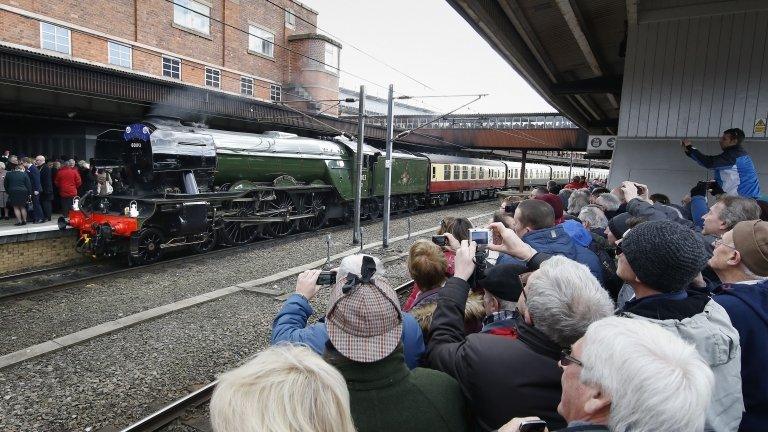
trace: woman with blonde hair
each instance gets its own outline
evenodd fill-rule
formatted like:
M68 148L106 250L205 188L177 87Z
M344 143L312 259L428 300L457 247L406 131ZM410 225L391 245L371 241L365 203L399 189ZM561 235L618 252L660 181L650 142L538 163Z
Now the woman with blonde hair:
M283 344L265 349L245 364L220 376L210 404L211 423L215 432L356 432L350 411L349 393L344 379L338 371L310 349L302 346Z

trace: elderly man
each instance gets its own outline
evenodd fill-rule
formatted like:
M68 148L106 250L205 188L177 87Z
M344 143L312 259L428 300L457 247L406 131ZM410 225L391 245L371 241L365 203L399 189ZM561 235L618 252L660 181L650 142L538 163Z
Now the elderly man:
M661 431L696 432L704 429L704 417L700 414L705 411L710 400L714 380L712 372L693 347L674 335L653 324L614 317L609 317L591 324L585 335L574 344L571 351L563 353L560 365L562 369L562 398L557 410L570 424L558 432L639 431ZM520 432L522 423L537 421L538 417L514 418L498 432ZM627 374L626 365L642 365Z
M589 205L582 208L578 215L578 218L586 228L593 232L600 234L602 234L608 225L608 219L600 207L596 205Z
M22 161L31 182L33 190L32 200L33 204L33 223L40 223L45 222L45 218L43 212L40 200L41 192L41 179L40 172L33 162L31 158L24 157Z
M517 303L523 288L519 275L526 269L514 264L502 264L489 267L484 273L483 277L479 279L478 284L483 290L483 303L485 311L485 316L481 332L514 338L518 336L517 324L519 317Z
M338 272L343 275L346 268L355 275L338 281L330 295L326 324L330 342L324 354L326 361L338 369L346 381L349 389L352 416L358 432L390 431L421 432L467 431L469 426L468 415L460 388L456 381L444 373L433 370L418 368L411 371L406 367L401 341L404 325L397 295L384 279L376 276L376 266L371 256L362 256L362 267L344 265ZM473 259L460 250L456 257L457 263Z
M271 341L272 345L285 342L305 344L320 354L324 354L328 338L328 331L325 321L321 319L317 323L307 326L308 319L314 312L310 303L322 286L316 283L321 270L309 270L300 274L297 280L295 293L290 295L273 321ZM402 337L406 363L411 369L417 367L424 350L423 334L416 321L410 314L403 314ZM383 268L380 260L366 255L359 254L346 257L341 261L336 278L342 282L353 275L361 277L361 269L363 261L366 257L370 258L375 265L375 272L378 278L383 280Z
M754 199L741 197L729 196L723 196L709 209L706 208L706 201L700 196L694 196L692 199L692 210L694 221L701 230L702 234L717 238L721 238L725 232L729 231L739 222L749 220L755 220L760 219L761 209ZM704 202L703 209L699 205L694 206L694 202L700 201Z
M478 428L487 431L498 428L512 417L523 415L537 415L555 426L564 426L565 422L555 411L560 398L560 372L557 366L560 351L580 338L590 323L612 314L613 304L607 294L585 266L563 257L556 256L548 259L529 277L516 305L521 315L518 321L518 338L511 338L485 333L466 335L463 330L464 309L470 287L467 281L474 272L475 245L464 242L457 255L455 276L440 290L438 304L431 330L427 356L430 367L446 372L458 380L475 416ZM505 230L501 224L491 224L497 229Z
M582 208L590 204L590 196L588 192L580 190L575 190L570 196L568 200L567 213L575 217L578 215Z
M617 265L617 275L634 289L635 298L627 302L618 313L624 317L652 322L694 344L702 357L713 370L715 377L715 388L712 402L706 413L706 431L732 431L738 429L744 407L741 389L741 356L738 331L733 327L726 311L706 293L688 288L691 282L707 263L707 256L703 246L690 229L671 221L652 221L639 224L626 233L620 245L621 249Z
M554 255L562 255L588 266L593 275L600 280L602 279L602 269L599 258L590 250L575 243L573 239L568 235L562 225L555 226L555 216L553 207L547 202L539 200L525 200L519 204L514 214L515 232L526 242L539 251ZM521 264L519 260L505 254L501 254L496 263L514 263Z
M739 334L742 354L741 359L742 392L746 410L738 430L748 432L764 431L768 422L768 376L764 370L768 360L768 277L768 222L754 220L739 222L718 241L709 264L724 284L716 289L714 300L725 309Z
M35 159L34 164L37 168L39 170L41 187L39 199L42 209L44 221L50 221L52 212L53 189L52 174L51 169L47 166L45 156L39 155Z
M606 218L610 220L618 214L619 214L619 209L622 204L620 199L615 195L611 193L603 193L598 196L595 200L595 204L601 208L605 214Z
M738 128L732 128L723 132L719 142L722 151L719 155L711 156L702 154L699 150L693 147L690 139L682 139L681 144L686 155L705 168L714 170L714 178L718 185L729 195L736 195L753 198L759 198L761 194L758 175L752 159L742 146L745 136L744 132Z

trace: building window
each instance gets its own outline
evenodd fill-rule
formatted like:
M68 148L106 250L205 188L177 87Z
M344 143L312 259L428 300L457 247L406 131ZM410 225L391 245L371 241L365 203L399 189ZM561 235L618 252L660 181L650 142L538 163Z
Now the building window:
M253 79L249 77L241 77L241 94L251 96L253 96Z
M292 10L285 10L285 26L291 28L291 29L295 29L296 16L295 15Z
M220 70L206 67L205 70L205 85L211 87L220 88L221 84L220 82L221 78L221 74Z
M129 46L110 41L108 43L108 51L109 63L114 65L123 67L128 68L132 68L132 48Z
M461 179L460 178L460 165L454 165L453 172L453 178L457 180Z
M41 44L42 48L66 54L71 54L71 47L70 30L66 28L53 25L45 22L41 22Z
M444 164L444 180L450 180L451 178L451 166L446 164L445 166Z
M274 34L253 25L249 25L249 50L269 57L274 57L274 44L275 38Z
M178 25L206 35L210 35L210 7L193 0L173 0L174 6L174 23Z
M164 76L176 79L181 79L181 61L178 59L164 56L162 59L163 65L163 76Z
M339 48L336 46L326 42L325 47L325 55L324 57L325 69L331 72L337 73L339 64Z
M278 85L273 85L275 84L271 85L270 86L270 100L274 102L280 102L281 100L281 87Z

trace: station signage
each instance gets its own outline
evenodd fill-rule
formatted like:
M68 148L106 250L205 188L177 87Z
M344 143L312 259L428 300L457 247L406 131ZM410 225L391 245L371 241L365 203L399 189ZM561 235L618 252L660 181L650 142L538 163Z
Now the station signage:
M616 142L616 135L588 135L587 148L588 152L597 152L609 150L613 150L615 146Z

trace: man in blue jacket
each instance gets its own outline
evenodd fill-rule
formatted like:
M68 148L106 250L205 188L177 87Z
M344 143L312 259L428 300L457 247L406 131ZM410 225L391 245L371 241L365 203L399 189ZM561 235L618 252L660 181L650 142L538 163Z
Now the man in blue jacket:
M731 231L726 232L718 242L709 264L724 284L715 290L714 300L725 309L739 334L741 349L741 362L742 390L746 412L742 418L739 430L743 432L763 431L768 423L768 376L764 370L768 360L768 282L765 278L768 274L768 222L755 220L739 222Z
M602 268L599 259L596 254L587 248L576 244L561 225L555 226L554 209L545 201L530 199L520 202L514 214L514 230L521 239L538 251L553 255L561 255L587 266L592 274L602 283ZM512 263L524 265L521 261L502 252L497 260L497 264Z
M759 180L753 161L742 145L745 135L741 129L733 128L723 132L719 142L722 152L721 154L712 156L703 154L697 149L692 146L690 139L683 139L681 143L686 155L705 168L714 170L714 178L718 185L729 195L737 195L758 199L761 195Z
M284 342L306 345L320 355L324 354L329 337L324 318L319 319L317 323L307 326L308 318L314 313L310 301L322 287L316 283L321 270L309 270L300 274L297 280L296 291L286 301L273 322L271 344L276 344ZM422 331L416 319L409 314L403 312L403 320L402 341L406 364L411 369L418 367L425 349ZM359 254L346 257L341 261L337 274L337 283L345 284L348 279L367 277L383 278L381 261L373 257L376 267L372 275L366 275L363 268L363 258L370 255Z

